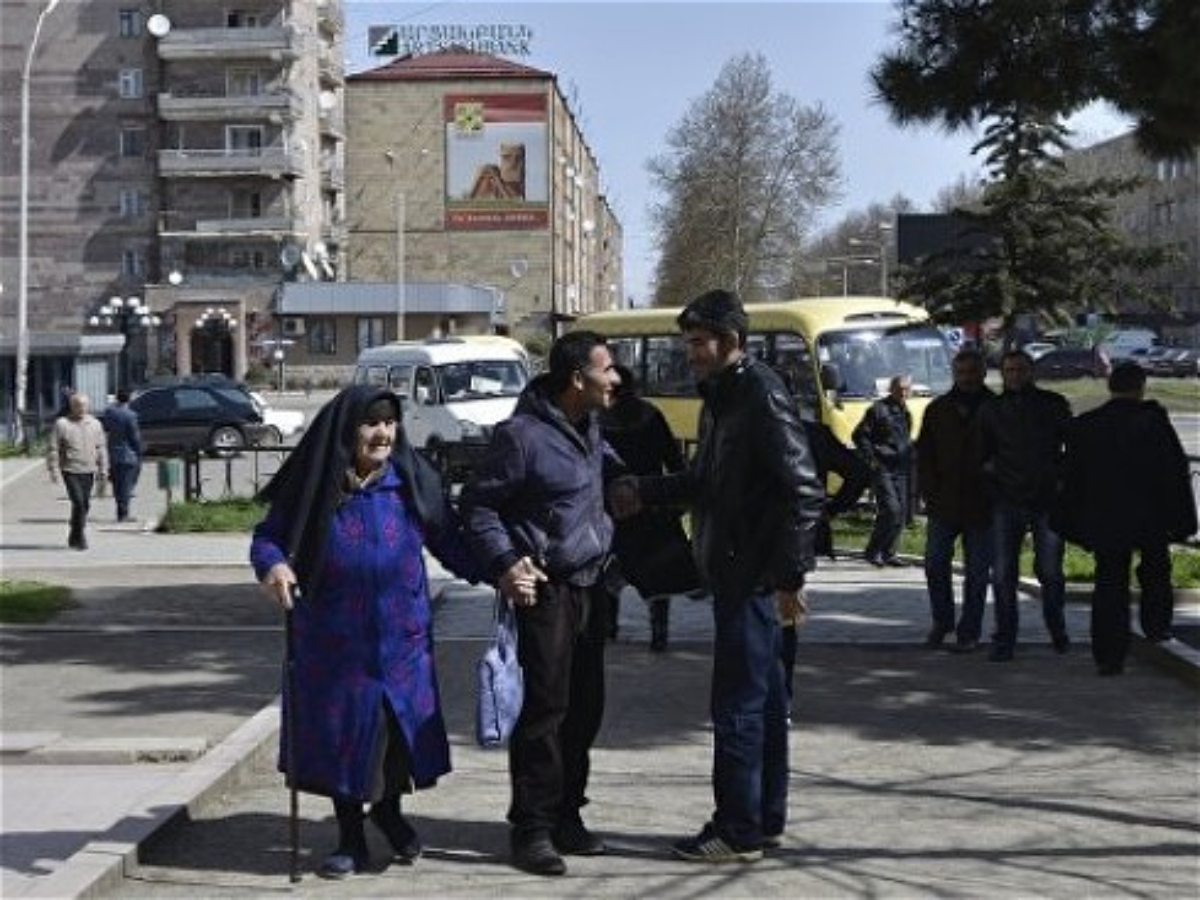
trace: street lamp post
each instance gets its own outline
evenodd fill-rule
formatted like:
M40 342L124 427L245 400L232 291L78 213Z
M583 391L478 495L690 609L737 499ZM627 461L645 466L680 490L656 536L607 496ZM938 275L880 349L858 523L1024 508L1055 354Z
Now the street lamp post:
M149 307L142 304L138 297L125 298L114 296L87 319L87 324L94 328L113 328L125 338L119 354L116 384L116 388L129 387L132 380L130 350L132 336L141 329L148 330L161 325L161 318L151 313Z
M39 13L23 67L21 81L21 113L20 157L18 310L15 388L16 400L16 421L15 434L18 444L24 440L24 415L27 409L26 399L30 340L28 324L28 221L30 150L30 85L33 61L44 21L57 5L60 0L48 0L45 6Z

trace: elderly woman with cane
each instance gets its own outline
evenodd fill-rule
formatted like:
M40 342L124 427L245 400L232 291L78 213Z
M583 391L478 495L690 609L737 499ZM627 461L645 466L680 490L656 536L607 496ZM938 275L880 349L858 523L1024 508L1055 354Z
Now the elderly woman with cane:
M400 400L390 391L358 384L342 391L324 407L261 496L271 503L267 517L254 530L250 560L264 591L288 613L289 673L285 682L282 711L284 724L280 766L291 788L331 797L339 830L338 844L319 869L323 877L344 878L371 865L363 823L368 816L384 835L397 862L413 863L423 851L416 831L401 812L400 794L431 786L450 770L449 749L434 665L432 621L427 574L422 551L426 548L454 574L475 582L482 574L461 535L459 522L438 472L415 452L402 433Z

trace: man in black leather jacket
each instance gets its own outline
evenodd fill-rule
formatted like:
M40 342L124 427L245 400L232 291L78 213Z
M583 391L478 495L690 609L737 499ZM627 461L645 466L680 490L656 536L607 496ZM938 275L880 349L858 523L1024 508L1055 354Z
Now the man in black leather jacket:
M994 545L992 584L995 606L996 633L989 659L995 662L1012 661L1019 629L1017 597L1019 555L1026 531L1032 535L1035 576L1040 584L1043 618L1056 653L1066 653L1069 647L1064 614L1065 588L1063 540L1050 525L1050 514L1056 503L1061 481L1065 435L1072 416L1069 403L1062 395L1034 386L1032 358L1022 350L1010 350L1001 359L1003 392L978 412L983 477L993 500L992 522Z
M796 618L805 576L814 566L813 538L825 495L795 402L774 370L744 355L747 316L737 296L717 289L694 299L677 318L703 400L696 455L685 472L636 479L636 490L626 483L613 496L615 512L622 514L622 499L647 505L685 503L693 507L693 551L703 580L712 592L715 630L711 706L714 728L714 814L698 835L678 841L672 849L682 859L700 862L751 862L762 858L762 850L779 846L786 819L788 768L787 704L780 655L780 618Z

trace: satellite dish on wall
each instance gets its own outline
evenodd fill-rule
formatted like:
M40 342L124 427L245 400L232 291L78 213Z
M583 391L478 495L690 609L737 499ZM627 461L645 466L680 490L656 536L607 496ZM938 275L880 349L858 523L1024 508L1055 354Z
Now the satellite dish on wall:
M156 38L161 38L166 36L171 30L172 24L168 17L162 14L154 14L148 20L146 24L147 31Z
M313 281L320 281L320 274L313 261L307 252L302 252L301 257L306 270Z
M287 270L293 270L299 263L301 259L301 251L295 246L290 244L283 247L280 252L280 264Z
M528 261L523 258L519 258L510 261L510 273L514 279L519 279L525 276L528 270Z

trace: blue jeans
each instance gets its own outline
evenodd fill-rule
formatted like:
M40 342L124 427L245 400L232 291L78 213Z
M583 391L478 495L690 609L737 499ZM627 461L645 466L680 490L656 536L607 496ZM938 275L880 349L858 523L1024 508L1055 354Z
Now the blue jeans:
M1052 640L1066 639L1064 611L1065 579L1063 571L1064 542L1049 526L1049 513L1017 506L998 500L993 513L994 554L992 576L996 626L995 645L1010 649L1015 646L1019 628L1017 593L1019 574L1019 555L1026 532L1032 535L1035 575L1041 587L1043 619Z
M718 834L738 849L759 848L764 835L782 834L786 822L788 785L788 750L787 703L781 659L781 636L773 593L761 592L749 597L714 597L715 636L711 696L711 712L714 728L713 790L716 809L711 820Z
M140 463L114 463L111 467L111 475L113 495L116 504L117 518L120 520L128 518L130 510L130 502L139 477L141 467Z
M959 642L979 641L993 554L993 541L991 525L970 529L963 528L931 515L927 520L927 527L924 566L933 625L944 633L955 631ZM963 545L964 563L963 608L955 630L955 609L952 580L952 567L955 543L961 535Z

